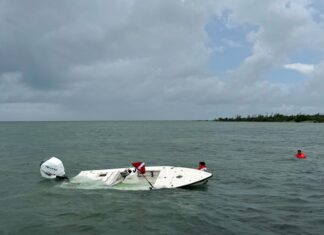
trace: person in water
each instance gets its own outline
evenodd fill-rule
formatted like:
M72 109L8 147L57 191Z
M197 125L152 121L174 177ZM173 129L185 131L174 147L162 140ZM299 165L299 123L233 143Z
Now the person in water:
M297 150L297 154L296 152L295 157L298 159L305 159L306 157L306 156L301 150Z
M198 170L207 171L207 167L205 162L199 162L199 167L197 168Z

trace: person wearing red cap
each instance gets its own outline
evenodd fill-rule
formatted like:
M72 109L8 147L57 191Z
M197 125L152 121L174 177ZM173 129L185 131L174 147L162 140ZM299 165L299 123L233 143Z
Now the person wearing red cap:
M297 150L297 154L296 152L295 156L298 160L299 159L306 159L306 155L300 150Z
M199 162L199 167L197 168L198 170L207 171L206 163L204 162Z

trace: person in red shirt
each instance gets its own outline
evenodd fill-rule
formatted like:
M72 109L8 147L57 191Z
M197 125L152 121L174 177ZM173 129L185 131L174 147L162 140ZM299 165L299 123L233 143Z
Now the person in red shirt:
M306 159L306 155L300 150L297 150L297 154L296 152L295 156L298 160L299 159Z
M207 171L206 163L204 162L199 162L199 167L197 168L198 170Z

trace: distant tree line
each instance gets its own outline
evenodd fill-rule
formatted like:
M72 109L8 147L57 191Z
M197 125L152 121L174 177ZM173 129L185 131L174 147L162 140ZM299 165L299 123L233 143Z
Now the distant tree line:
M309 122L320 123L324 122L324 115L319 113L311 115L305 114L289 115L285 115L277 113L276 114L264 115L260 115L262 114L256 115L243 117L240 115L235 116L237 117L232 117L218 118L213 121L234 122Z

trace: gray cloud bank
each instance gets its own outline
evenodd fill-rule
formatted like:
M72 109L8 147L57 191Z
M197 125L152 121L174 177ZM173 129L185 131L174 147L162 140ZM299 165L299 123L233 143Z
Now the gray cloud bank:
M272 83L262 78L272 69L289 63L289 54L301 48L320 50L324 47L323 14L308 1L299 0L293 1L272 0L266 1L184 1L168 0L132 1L120 0L116 1L82 0L60 1L38 0L21 1L15 0L0 0L0 120L99 120L186 119L208 119L221 115L268 112L324 112L321 102L324 97L322 93L324 69L323 63L314 66L314 70L302 87L283 83ZM223 76L217 76L210 71L209 64L212 49L208 47L208 35L204 28L212 17L223 17L225 12L231 12L227 18L228 27L238 27L245 24L255 25L257 30L249 32L244 40L249 40L252 45L252 53L236 68L228 72Z

